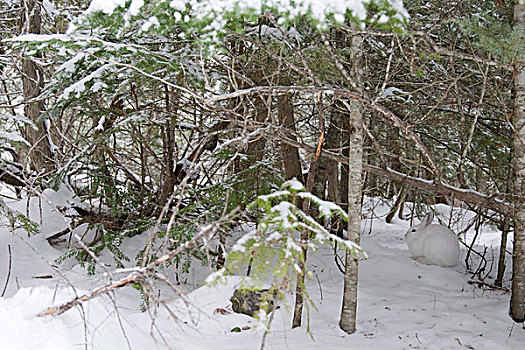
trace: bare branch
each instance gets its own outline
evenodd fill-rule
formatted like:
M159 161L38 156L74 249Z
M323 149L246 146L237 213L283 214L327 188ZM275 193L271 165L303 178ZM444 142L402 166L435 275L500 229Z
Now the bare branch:
M207 225L201 228L201 231L190 240L173 250L152 262L144 267L139 267L134 269L125 277L115 282L106 284L95 289L91 292L77 297L69 301L59 305L50 307L39 314L39 317L50 315L59 315L74 307L99 296L144 279L147 276L155 274L154 269L192 246L198 241L206 237L211 238L220 225L227 220L237 212L238 208L219 220L212 224Z

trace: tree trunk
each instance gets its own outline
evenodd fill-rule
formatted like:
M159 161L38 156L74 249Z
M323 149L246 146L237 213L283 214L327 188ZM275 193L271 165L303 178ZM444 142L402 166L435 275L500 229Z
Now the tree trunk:
M263 125L267 121L269 112L270 105L269 107L270 102L267 95L260 95L255 98L254 105L254 125ZM247 154L250 159L249 165L252 165L262 160L264 155L264 152L266 141L263 137L256 140L251 142L250 142L247 148Z
M516 73L514 84L515 93L513 117L514 135L513 145L514 149L515 196L514 237L513 260L512 285L512 292L510 306L510 313L512 318L517 322L521 322L525 321L525 202L524 198L525 194L525 51L522 51L516 62ZM525 26L525 6L521 5L517 2L514 7L514 16L516 26ZM522 36L522 42L525 42L525 36Z
M238 174L242 173L241 178L245 179L244 183L235 184L235 190L242 192L250 192L255 198L259 193L261 184L260 179L264 177L264 173L258 166L252 171L245 171L259 162L264 158L264 154L266 142L266 138L258 137L257 139L249 141L246 150L247 160L239 161L239 158L234 164L234 172ZM252 103L247 103L244 114L250 117L245 121L255 128L261 127L267 121L271 102L268 95L261 94L255 97ZM244 207L245 203L240 204ZM247 184L250 188L246 188Z
M37 129L27 126L23 130L24 138L32 145L31 149L24 148L19 157L21 162L25 163L29 162L30 167L38 173L44 169L47 171L53 170L55 167L51 150L51 145L44 121L40 120L41 114L44 107L43 101L30 101L39 95L44 83L44 79L42 71L31 58L22 58L22 68L21 66L23 90L25 103L24 110L25 116L34 123ZM41 13L40 2L33 0L21 0L21 33L26 34L31 33L40 34L41 30Z
M286 181L295 177L299 181L303 182L302 175L302 170L298 148L281 142L281 147L284 169ZM285 94L278 97L278 116L280 125L290 131L289 138L295 141L297 140L296 135L296 130L294 112L294 106L292 98L290 94Z
M350 107L349 147L348 186L348 214L349 218L348 227L348 239L358 244L360 243L361 202L363 157L363 112L361 103L354 101L349 101ZM342 308L340 320L340 325L341 329L350 334L354 333L356 329L357 296L358 284L358 270L359 262L358 257L347 250L344 281L344 287ZM354 35L351 41L351 58L352 68L350 72L351 78L355 81L360 90L362 86L362 67L360 57L360 51L362 43L362 37L358 35Z
M341 203L339 203L343 210L348 211L347 194L348 196L349 175L348 170L349 168L347 163L347 166L341 165L341 178L339 184L339 191L341 198ZM349 122L350 118L349 114L342 113L341 123L342 131L341 139L342 155L348 159L349 155L349 146L348 142L349 138L349 128L350 130Z
M172 195L176 181L175 167L176 153L174 136L175 138L176 113L178 109L177 105L178 101L171 101L172 93L167 85L165 85L164 97L165 103L165 109L168 115L165 126L163 129L163 148L164 160L162 166L160 193L158 200L158 208L162 208L166 203L169 197ZM175 105L175 111L172 111L172 105Z
M497 276L494 283L496 286L503 287L503 279L506 266L505 260L506 256L507 237L510 227L510 220L509 216L504 216L503 222L501 226L502 230L502 234L499 254L498 265Z
M348 178L347 169L345 166L341 166L341 181L340 179L339 162L329 159L327 162L326 178L327 182L327 192L328 200L343 206L343 200L345 204L348 199L342 197L346 197L347 193ZM347 133L343 133L344 126L348 124L349 116L337 109L334 103L331 109L330 125L326 139L327 149L333 151L342 147L341 141L342 137L347 135ZM345 225L344 221L339 217L331 220L330 230L342 238ZM346 157L348 154L345 149Z
M301 272L298 273L296 285L296 297L292 322L292 329L301 326L302 320L302 313L304 302L304 293L305 287L304 283L305 279L308 244L308 230L303 229L301 233L303 260L299 261L298 264ZM317 104L318 108L320 125L319 126L319 136L316 151L311 161L305 188L307 192L312 192L313 190L321 152L324 141L324 110L322 104L321 96L319 93ZM303 212L307 213L311 213L312 211L309 201L303 200L301 204Z

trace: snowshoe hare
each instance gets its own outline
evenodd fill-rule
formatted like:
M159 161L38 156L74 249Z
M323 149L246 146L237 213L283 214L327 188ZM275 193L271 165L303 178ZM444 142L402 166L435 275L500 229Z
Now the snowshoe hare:
M445 267L457 265L459 261L460 251L458 239L455 233L445 226L438 224L431 224L434 217L434 213L430 212L422 219L420 224L410 227L404 236L409 249L414 259L422 263Z

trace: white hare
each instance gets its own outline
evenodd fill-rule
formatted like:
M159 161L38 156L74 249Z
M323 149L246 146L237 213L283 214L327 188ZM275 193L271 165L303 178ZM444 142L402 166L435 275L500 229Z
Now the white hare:
M410 227L405 235L405 239L413 258L420 262L431 265L436 265L445 267L457 265L459 261L460 251L458 239L455 233L445 226L438 224L431 224L434 217L434 213L430 212L422 219L420 224Z

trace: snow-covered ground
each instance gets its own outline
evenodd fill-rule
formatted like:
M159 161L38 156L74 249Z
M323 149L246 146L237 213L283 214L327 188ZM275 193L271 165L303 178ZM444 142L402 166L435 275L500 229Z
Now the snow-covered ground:
M47 189L41 200L7 201L12 208L26 214L28 202L30 217L42 226L41 233L29 237L20 229L13 234L7 227L3 217L0 229L0 291L4 288L9 263L8 244L11 249L11 273L4 298L0 298L0 349L184 349L259 349L262 337L254 318L234 313L224 314L215 312L218 308L227 309L231 307L230 298L240 278L231 277L228 284L216 287L204 286L202 282L210 270L197 264L182 278L186 283L178 287L188 292L189 305L162 289L160 297L170 299L168 305L180 321L175 321L163 307L146 312L140 312L140 295L134 288L127 287L89 301L58 316L37 317L47 307L69 300L106 282L107 278L99 269L94 276L88 276L85 270L69 260L55 267L53 261L65 252L49 245L44 238L67 227L67 223L53 206L65 206L70 193L63 188L57 193ZM387 207L369 199L364 212L369 218L363 221L362 245L370 258L361 261L359 278L358 331L351 336L340 330L338 324L341 305L342 275L337 267L330 246L309 254L309 262L316 275L306 286L318 309L305 310L303 327L291 330L291 313L285 304L277 310L266 340L266 349L521 349L525 346L525 330L508 317L509 293L481 288L467 283L471 277L462 266L447 268L423 265L411 259L403 237L410 223L396 218L392 224L387 224L384 219ZM486 225L478 244L486 244L496 255L486 254L491 259L496 257L499 232ZM125 240L123 250L132 258L148 239L145 234ZM436 209L441 214L440 219L447 220L452 208L439 205ZM459 222L456 231L473 215L467 213L465 221ZM111 264L110 257L102 254L101 259ZM234 327L246 328L240 332L230 332ZM288 304L292 305L293 298L289 295ZM367 210L374 206L374 215ZM469 242L472 233L464 237ZM311 334L306 331L308 321Z

